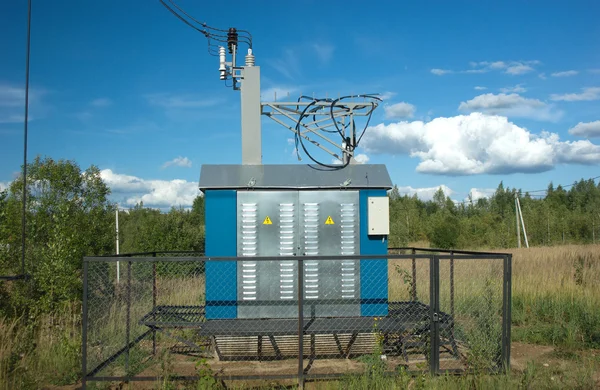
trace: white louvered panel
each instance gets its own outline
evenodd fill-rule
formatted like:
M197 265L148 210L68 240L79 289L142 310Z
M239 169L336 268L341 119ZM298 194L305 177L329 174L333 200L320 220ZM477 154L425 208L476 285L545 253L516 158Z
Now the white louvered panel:
M304 230L303 234L304 254L308 256L314 256L319 254L319 203L303 203L303 220ZM319 298L319 263L316 261L304 261L304 284L305 298L310 299L315 299Z
M294 256L296 248L295 234L297 225L295 207L295 203L279 203L279 254L282 256ZM295 263L292 261L281 261L279 264L280 283L279 284L279 299L286 300L294 299L294 293L295 289L294 282L295 278L294 267Z
M257 218L258 208L256 203L242 203L242 256L252 257L257 255L258 251L257 228ZM242 264L242 300L256 300L257 294L257 262L244 261Z
M340 221L341 225L341 255L352 255L356 254L355 240L356 210L356 205L352 203L341 204L341 217ZM342 298L355 298L356 294L356 268L355 261L351 260L344 260L341 264L341 288Z

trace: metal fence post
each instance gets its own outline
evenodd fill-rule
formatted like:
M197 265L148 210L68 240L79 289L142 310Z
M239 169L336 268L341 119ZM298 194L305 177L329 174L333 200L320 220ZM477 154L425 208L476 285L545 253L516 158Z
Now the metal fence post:
M512 294L512 255L508 255L504 257L503 303L502 341L502 368L504 372L508 372L510 369L510 358L511 336L511 314L512 306L511 308Z
M85 390L87 383L87 331L88 323L87 325L88 317L88 263L84 257L83 266L83 287L82 310L82 389Z
M435 375L439 370L439 324L438 320L439 306L439 259L437 255L432 255L430 258L430 374Z
M153 321L156 322L156 311L157 293L156 276L157 278L156 269L156 252L154 252L153 255L154 258L152 270L153 274L153 302L152 309L153 317ZM156 353L156 329L154 326L152 331L153 335L152 338L153 342L152 347L153 345L153 354L155 357Z
M411 300L413 301L417 301L417 274L416 259L414 256L412 259L412 277L411 296ZM413 257L416 253L416 251L413 247L412 252Z
M297 288L298 292L298 383L299 389L304 389L304 375L303 352L304 314L303 316L303 259L298 259L298 284Z
M130 258L127 263L127 280L126 303L126 346L125 369L126 376L125 383L129 383L130 371L130 339L131 305L131 273L132 263Z

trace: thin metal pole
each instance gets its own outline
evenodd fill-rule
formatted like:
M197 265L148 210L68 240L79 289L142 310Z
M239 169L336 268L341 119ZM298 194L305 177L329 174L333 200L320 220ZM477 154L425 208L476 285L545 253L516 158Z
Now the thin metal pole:
M125 365L126 371L125 373L126 377L125 382L128 383L130 374L130 342L131 302L131 271L132 263L130 259L127 264L127 290L126 297L127 295L126 304L126 348L127 348Z
M119 255L119 218L118 220L119 213L118 206L117 206L115 219L116 223L116 254ZM117 283L121 282L120 281L120 263L118 260L116 264L117 276Z
M451 251L450 254L452 256L450 259L450 303L451 317L454 318L455 310L455 298L454 294L455 294L454 272L454 252Z
M439 370L439 324L438 320L439 306L439 259L436 255L432 255L430 263L430 363L430 371L431 375L435 375Z
M28 130L29 83L30 65L30 41L31 19L31 0L28 0L28 13L27 36L26 63L25 99L24 130L24 143L23 166L23 183L22 206L22 222L21 249L21 271L22 275L25 275L25 261L26 239L26 213L27 191L27 152Z
M502 345L502 362L503 366L502 369L507 373L510 369L510 357L511 335L511 302L512 298L511 294L512 284L512 255L509 255L504 258L504 279L503 283L504 287L503 294L503 311L502 332L503 336Z
M417 301L417 275L416 260L413 256L412 261L412 277L411 296L411 300L413 301ZM412 252L412 254L415 255L416 251L413 247Z
M152 309L153 317L153 321L156 322L156 309L157 297L156 270L156 262L153 262L153 305ZM156 355L156 330L157 329L153 328L153 355ZM156 257L156 252L154 252L152 257Z
M298 292L298 383L299 389L304 389L304 375L303 352L304 317L303 310L303 260L299 258L298 263L298 284L297 288Z
M83 287L82 310L82 389L85 390L87 382L87 334L88 312L88 267L89 263L84 260L83 267Z

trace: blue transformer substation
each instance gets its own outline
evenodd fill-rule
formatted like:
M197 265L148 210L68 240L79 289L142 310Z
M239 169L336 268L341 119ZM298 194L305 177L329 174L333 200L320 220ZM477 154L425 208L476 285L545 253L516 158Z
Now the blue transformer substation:
M253 257L386 255L388 250L389 218L389 204L387 191L393 187L386 166L377 164L351 164L336 170L324 170L307 164L279 165L246 164L242 165L202 165L199 186L205 197L206 257L243 257L243 261L208 261L206 265L206 319L248 319L297 317L298 271L298 262L293 259L274 261L252 261ZM304 316L331 317L385 316L388 312L388 266L386 258L379 260L303 260Z

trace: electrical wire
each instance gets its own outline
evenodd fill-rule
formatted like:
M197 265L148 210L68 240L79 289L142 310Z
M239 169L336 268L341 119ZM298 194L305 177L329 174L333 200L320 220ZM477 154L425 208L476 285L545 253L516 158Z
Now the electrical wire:
M299 145L304 152L312 161L321 166L332 169L342 169L349 165L350 159L340 165L327 164L317 160L313 157L304 144L304 138L301 134L302 121L307 117L312 116L313 122L316 121L316 112L326 109L322 103L328 103L330 118L336 130L319 129L329 133L338 133L343 143L346 143L346 151L342 152L342 156L347 151L353 152L358 146L367 129L373 114L374 110L378 105L374 102L366 102L364 106L355 106L354 110L361 110L371 106L367 114L367 122L357 141L355 132L353 140L344 135L346 129L351 125L355 128L355 123L354 119L347 124L341 124L344 127L340 128L340 123L335 115L341 111L349 112L352 110L349 106L339 103L344 100L354 98L367 98L382 101L373 94L366 94L362 95L351 95L340 97L336 99L324 98L317 99L303 95L298 98L298 102L305 100L310 100L310 102L302 111L296 123L295 134L295 143L296 151L299 157ZM317 103L322 105L313 108ZM299 105L295 108L299 111Z
M164 7L176 17L190 27L204 35L209 41L209 48L211 39L218 42L229 43L229 35L230 31L209 26L204 22L199 21L187 13L172 0L168 0L171 4L192 21L190 22L175 10L168 5L164 0L159 0ZM240 30L236 29L236 35L237 33L236 41L247 44L252 49L252 35L246 30ZM225 33L226 34L221 34L208 31L209 30ZM209 54L214 55L209 49ZM192 22L197 24L201 27L196 26Z

